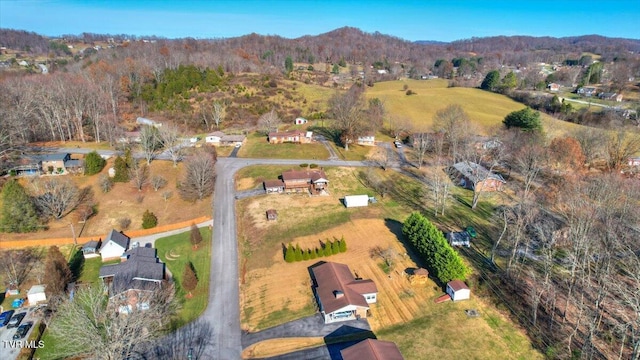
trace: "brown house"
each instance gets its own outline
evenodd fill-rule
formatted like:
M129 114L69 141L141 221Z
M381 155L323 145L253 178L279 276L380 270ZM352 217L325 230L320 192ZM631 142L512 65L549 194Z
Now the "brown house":
M454 164L450 169L450 173L461 187L473 190L484 191L501 191L503 186L506 182L500 175L489 171L481 165L471 162L466 161Z
M311 268L314 294L325 323L330 323L368 317L369 304L377 302L377 288L375 284L372 280L368 280L356 279L352 274L348 266L343 264L328 262Z
M284 183L284 192L301 192L308 191L314 194L319 194L326 190L329 182L323 170L312 170L302 171L290 170L282 173L281 177Z
M294 130L295 131L281 132L270 132L268 135L268 139L269 143L273 144L282 143L310 143L312 140L312 132L308 131Z
M367 339L340 351L343 360L404 360L404 359L395 343L387 341L382 341L374 339Z

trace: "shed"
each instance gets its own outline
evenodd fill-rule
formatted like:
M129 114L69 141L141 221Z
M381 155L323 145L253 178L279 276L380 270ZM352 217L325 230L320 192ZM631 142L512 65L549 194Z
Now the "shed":
M453 280L448 282L446 288L446 292L451 298L454 301L466 300L470 298L470 290L464 282L460 280Z
M35 285L30 288L30 289L27 294L28 301L30 306L36 305L37 303L42 302L46 302L47 300L45 292L45 286L43 285Z
M274 209L270 209L266 211L267 220L272 221L278 220L277 219L277 211Z
M369 200L369 196L367 195L348 195L344 197L344 203L345 207L349 208L352 207L357 207L368 206Z
M412 274L409 276L409 280L412 285L422 285L427 284L429 280L428 277L429 273L426 269L422 268L412 270Z
M305 124L307 123L307 119L300 117L299 117L295 119L295 124L298 125Z

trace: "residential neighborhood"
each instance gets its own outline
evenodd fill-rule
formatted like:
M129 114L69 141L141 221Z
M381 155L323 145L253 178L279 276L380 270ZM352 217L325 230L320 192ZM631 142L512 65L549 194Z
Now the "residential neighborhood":
M579 7L602 21L585 21L574 4L495 6L467 4L464 11L449 3L373 4L286 2L224 5L188 1L103 7L64 0L53 2L0 2L0 359L267 359L271 360L430 359L637 359L640 354L638 318L640 199L640 43L634 26L640 7L614 2L605 6L588 1Z

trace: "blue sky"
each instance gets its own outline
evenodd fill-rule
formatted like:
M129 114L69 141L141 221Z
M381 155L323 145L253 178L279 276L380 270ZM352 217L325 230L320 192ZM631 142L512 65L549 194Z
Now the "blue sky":
M408 40L433 40L446 41L499 35L564 36L595 34L613 37L640 39L640 0L510 1L425 0L365 1L237 0L164 1L136 0L85 1L75 0L0 0L0 27L31 31L50 36L87 32L144 36L210 38L233 37L252 33L278 35L289 38L320 34L344 26L356 27L368 32L376 31Z

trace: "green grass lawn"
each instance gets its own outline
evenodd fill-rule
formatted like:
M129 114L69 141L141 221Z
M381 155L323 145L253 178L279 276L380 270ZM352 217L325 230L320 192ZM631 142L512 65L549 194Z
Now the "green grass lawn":
M257 133L253 133L247 137L247 143L241 147L238 153L238 157L257 158L269 158L292 159L312 159L325 160L329 157L329 153L323 145L319 143L303 144L283 143L285 144L271 144L267 142L267 137Z
M190 240L190 232L188 231L180 234L158 239L155 244L158 251L158 256L166 265L168 270L172 275L175 281L176 289L176 299L180 305L176 318L172 325L173 328L177 328L194 320L203 313L207 306L208 302L209 285L211 252L211 232L207 227L199 229L202 235L203 241L199 246L197 250L193 250ZM198 279L197 288L192 292L192 298L186 298L187 292L180 286L185 266L189 262L193 263Z

